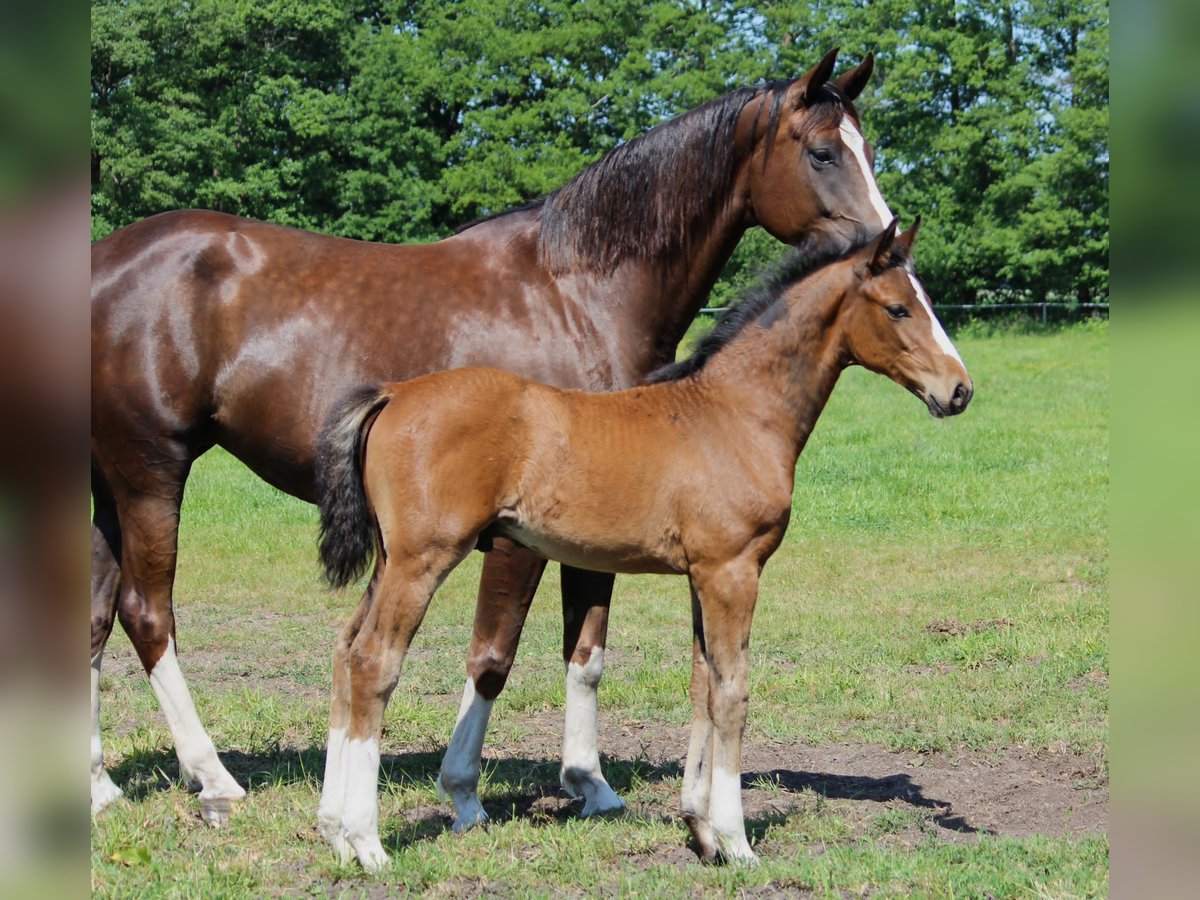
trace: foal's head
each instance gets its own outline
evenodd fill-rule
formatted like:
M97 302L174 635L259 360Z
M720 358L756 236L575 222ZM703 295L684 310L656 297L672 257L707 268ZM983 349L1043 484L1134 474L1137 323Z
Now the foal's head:
M973 385L961 358L936 317L925 290L915 275L910 250L919 228L919 219L906 231L897 236L895 218L878 237L851 257L854 284L842 304L840 317L849 361L889 377L922 399L936 418L963 412L973 395Z

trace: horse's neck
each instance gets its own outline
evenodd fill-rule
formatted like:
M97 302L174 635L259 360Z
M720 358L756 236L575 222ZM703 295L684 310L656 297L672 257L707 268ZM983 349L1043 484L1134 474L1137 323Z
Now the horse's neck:
M741 203L728 202L721 205L721 212L707 222L698 224L687 246L648 259L632 260L620 266L611 274L603 292L620 317L619 327L626 329L626 346L641 348L636 366L642 376L657 367L674 361L676 349L685 332L707 300L714 284L746 229Z
M768 433L792 454L789 462L794 465L845 366L839 329L833 323L835 308L843 301L839 289L823 290L815 284L807 296L793 301L786 312L774 317L767 326L753 325L711 361L701 373L738 413L746 427Z

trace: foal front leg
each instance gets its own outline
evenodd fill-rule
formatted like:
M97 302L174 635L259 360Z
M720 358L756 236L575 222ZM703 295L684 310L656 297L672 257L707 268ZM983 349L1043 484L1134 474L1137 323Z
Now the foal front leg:
M707 710L712 724L711 765L708 775L708 808L707 823L700 814L692 829L708 860L754 862L756 858L746 838L741 797L741 747L748 703L748 648L750 628L757 592L759 567L755 563L738 561L709 570L694 568L691 573L692 585L701 606L703 637L708 673ZM698 742L694 724L693 745L689 749L689 770ZM704 782L702 768L697 760L695 779ZM703 797L703 790L693 785L692 798ZM711 845L704 846L708 831L711 835Z
M700 602L693 587L692 591L693 641L692 672L689 694L693 705L693 718L682 788L682 812L684 820L700 847L703 858L710 862L717 860L717 848L709 820L713 725L709 709L709 682L710 678Z

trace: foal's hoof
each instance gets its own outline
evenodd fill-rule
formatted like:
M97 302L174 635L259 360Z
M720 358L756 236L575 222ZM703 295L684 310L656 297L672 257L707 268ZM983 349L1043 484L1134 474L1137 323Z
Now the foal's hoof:
M111 780L105 772L101 778L93 775L91 787L91 816L96 817L106 808L122 796L123 792Z
M607 794L594 796L587 799L581 812L582 817L587 818L595 816L602 817L616 817L624 814L627 808L625 802L605 785Z
M355 844L355 852L363 869L369 874L378 874L389 864L389 857L382 847L378 840L373 841L360 841Z
M226 827L242 797L219 797L205 798L201 797L201 818L208 824L214 827Z

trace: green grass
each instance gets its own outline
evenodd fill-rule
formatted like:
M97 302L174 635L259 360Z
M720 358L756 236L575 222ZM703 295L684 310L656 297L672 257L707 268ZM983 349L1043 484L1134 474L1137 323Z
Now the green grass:
M766 568L753 633L748 741L875 743L897 751L1002 754L1017 748L1083 754L1106 772L1108 639L1108 332L1102 322L1031 335L965 333L957 341L977 385L972 408L957 419L934 421L919 402L890 382L856 369L844 375L800 462L792 523L784 544ZM359 593L328 591L317 579L314 508L272 490L220 451L198 462L186 495L176 596L179 648L201 715L234 774L253 789L229 830L209 830L196 816L197 802L179 785L168 733L125 637L114 633L102 683L106 750L113 775L129 796L92 825L93 888L106 896L370 894L376 882L335 864L313 830L323 759L331 645ZM489 890L537 895L556 890L647 895L734 894L768 883L781 890L946 896L1087 896L1107 893L1107 838L983 837L950 843L918 808L897 807L864 821L849 805L805 790L793 812L750 821L763 864L751 871L700 867L683 849L687 834L675 819L680 771L636 754L608 762L610 778L632 807L628 817L590 822L533 807L464 837L448 833L432 784L461 690L481 556L473 554L435 597L386 717L383 753L395 755L382 796L382 831L396 862L378 881L384 886L451 895ZM643 727L648 735L688 723L689 609L686 582L676 577L624 577L617 580L601 708L607 722ZM524 802L557 778L554 740L531 756L548 721L559 725L563 700L557 571L551 566L532 610L513 675L495 710L482 796L491 809Z

